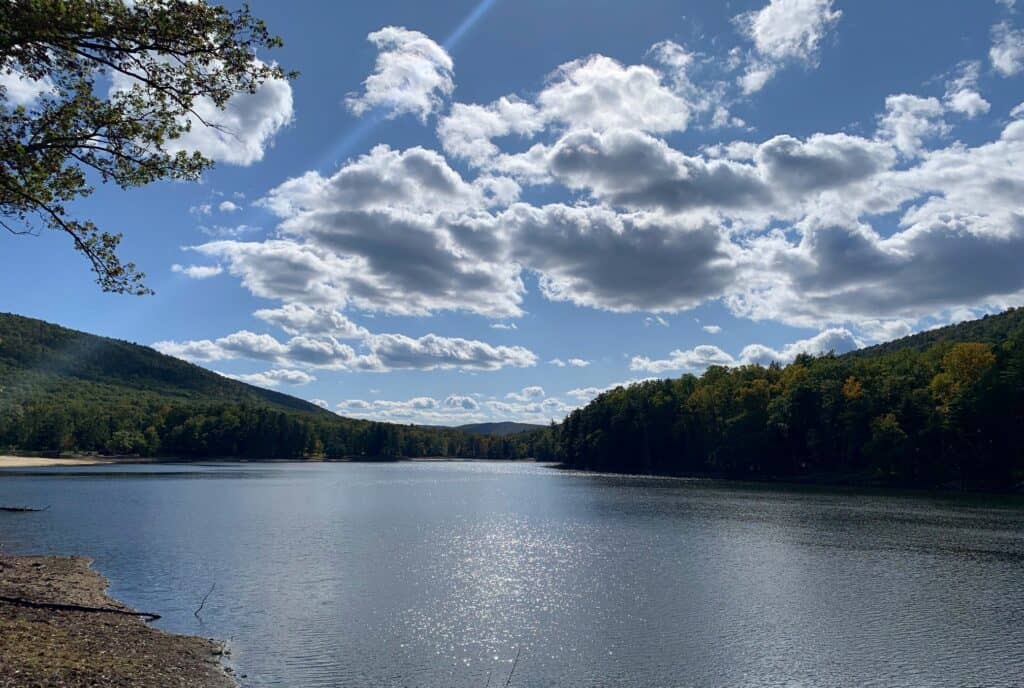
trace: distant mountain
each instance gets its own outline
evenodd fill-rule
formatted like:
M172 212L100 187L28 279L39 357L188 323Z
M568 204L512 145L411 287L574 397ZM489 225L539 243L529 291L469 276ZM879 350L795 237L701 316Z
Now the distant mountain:
M492 422L469 424L458 426L454 429L470 433L483 435L496 436L507 436L542 429L548 426L536 424L513 422L507 421L505 422Z
M48 391L87 393L96 401L123 398L126 391L133 397L159 398L170 401L227 401L262 405L281 410L302 412L319 416L334 415L313 404L289 395L233 380L179 359L160 353L149 347L72 330L42 321L8 313L0 314L0 385L8 399L32 398Z

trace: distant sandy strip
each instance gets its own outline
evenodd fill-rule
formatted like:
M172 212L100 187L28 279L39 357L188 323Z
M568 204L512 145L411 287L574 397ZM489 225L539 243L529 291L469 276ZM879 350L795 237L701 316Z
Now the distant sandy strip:
M49 466L66 466L107 464L112 463L112 461L96 458L87 457L83 458L53 458L0 455L0 468L42 467Z

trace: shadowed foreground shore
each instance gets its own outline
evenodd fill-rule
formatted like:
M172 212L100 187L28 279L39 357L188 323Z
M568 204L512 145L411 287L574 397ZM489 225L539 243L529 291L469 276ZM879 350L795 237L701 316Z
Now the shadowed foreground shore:
M237 685L219 662L224 648L214 641L196 637L173 635L148 626L139 615L119 613L134 611L106 595L106 580L90 567L90 560L80 557L0 556L0 688L28 688L56 686L73 688L89 686L167 688L231 688ZM81 608L102 608L110 611L85 611Z

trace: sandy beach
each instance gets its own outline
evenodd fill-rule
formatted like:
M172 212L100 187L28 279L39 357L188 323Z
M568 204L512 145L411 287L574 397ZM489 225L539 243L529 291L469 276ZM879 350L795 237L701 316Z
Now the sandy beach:
M0 468L42 467L49 466L57 466L96 465L114 463L114 461L105 459L89 457L77 458L54 458L23 456L0 455Z

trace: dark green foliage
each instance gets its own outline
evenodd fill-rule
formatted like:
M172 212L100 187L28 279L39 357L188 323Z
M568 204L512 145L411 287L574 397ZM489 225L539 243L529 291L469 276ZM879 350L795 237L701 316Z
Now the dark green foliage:
M138 345L90 335L16 315L0 314L0 448L55 452L91 452L189 458L219 457L274 458L302 458L307 457L387 459L421 456L440 456L498 459L540 455L550 459L550 436L520 435L504 437L477 435L451 429L396 425L343 418L297 398L231 380L204 369Z
M213 162L198 152L176 151L174 143L193 126L220 126L199 115L203 103L222 109L234 94L253 93L268 80L290 77L280 67L254 59L256 51L282 45L246 7L233 11L220 5L180 0L7 0L0 2L0 70L46 83L53 88L29 105L14 105L0 86L0 227L16 234L32 234L41 226L68 234L75 249L86 256L103 290L126 293L148 293L141 273L118 257L117 249L122 236L70 215L66 205L91 194L97 182L112 182L125 189L163 179L196 180ZM108 93L106 78L120 79L125 86Z
M1024 310L1011 310L1001 315L936 330L843 356L800 357L789 366L712 367L703 376L646 382L604 393L583 409L573 412L555 432L558 456L570 467L621 472L679 475L701 474L753 478L826 478L913 485L952 484L1009 488L1024 480Z

